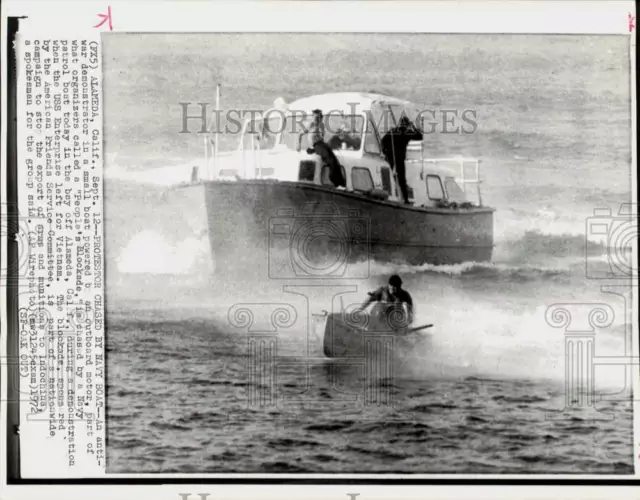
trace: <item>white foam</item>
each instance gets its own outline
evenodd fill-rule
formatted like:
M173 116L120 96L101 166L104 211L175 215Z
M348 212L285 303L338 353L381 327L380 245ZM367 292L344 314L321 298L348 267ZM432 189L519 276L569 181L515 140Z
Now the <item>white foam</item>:
M508 308L500 309L488 302L460 301L453 305L450 294L446 300L450 307L440 301L429 308L429 321L436 325L428 340L416 345L415 351L406 353L404 366L414 377L427 378L437 375L447 377L470 376L499 379L550 380L565 383L565 331L551 326L545 320L546 305L527 311L520 311ZM597 331L595 338L595 351L597 355L625 356L625 344L623 336L617 335L610 329ZM596 390L624 389L626 383L623 370L597 369L595 378Z
M158 274L187 274L194 271L196 265L209 249L206 239L188 238L176 244L172 244L167 241L159 234L153 231L145 230L135 235L117 258L117 268L120 273L129 274L145 273Z

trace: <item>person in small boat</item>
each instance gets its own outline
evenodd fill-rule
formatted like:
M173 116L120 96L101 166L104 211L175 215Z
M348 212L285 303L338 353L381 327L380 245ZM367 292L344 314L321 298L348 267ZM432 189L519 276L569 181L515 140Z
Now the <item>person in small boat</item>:
M317 109L313 111L313 119L310 130L311 141L312 147L307 149L307 154L317 154L321 157L323 164L328 166L330 172L329 177L334 186L339 187L346 187L346 180L343 175L341 166L337 158L328 144L324 140L324 130L323 115L321 110Z
M388 325L398 329L409 326L413 322L414 312L414 307L412 298L409 292L402 288L402 280L398 275L394 275L389 278L388 285L368 293L368 298L362 305L359 310L365 310L371 303L376 303L370 314L380 321L386 321ZM406 307L406 315L403 308Z
M402 194L405 204L410 204L406 176L406 168L405 163L407 148L410 141L423 141L423 134L406 116L402 116L398 125L390 130L382 139L382 149L392 169L395 169Z

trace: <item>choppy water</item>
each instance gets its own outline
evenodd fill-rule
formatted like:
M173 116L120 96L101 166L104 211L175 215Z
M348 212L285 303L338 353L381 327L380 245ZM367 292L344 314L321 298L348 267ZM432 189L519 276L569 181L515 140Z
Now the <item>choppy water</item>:
M545 320L548 306L561 303L605 303L613 313L611 325L596 329L595 354L623 356L629 344L629 303L614 290L603 291L592 273L610 270L606 239L588 233L587 220L598 207L618 212L621 203L630 202L630 163L628 41L622 37L349 35L111 36L105 43L107 250L108 471L113 472L186 472L629 473L633 471L632 412L629 372L623 367L595 367L596 411L559 411L573 403L565 388L565 334ZM364 365L343 366L327 360L304 364L318 354L312 313L337 306L331 289L275 294L268 284L252 283L231 293L209 279L205 240L174 240L157 230L162 224L152 209L162 194L161 188L122 180L133 175L158 180L163 167L197 161L201 140L193 134L181 134L181 102L213 101L216 82L222 83L224 107L268 107L278 95L288 100L316 93L347 90L375 90L440 108L477 109L478 131L473 136L431 135L427 140L435 156L462 152L483 159L484 202L496 208L493 263L414 267L367 263L372 278L348 283L358 290L343 297L347 303L360 302L365 291L379 285L390 272L401 272L418 306L418 320L436 324L429 334L396 351L392 373L373 373ZM266 374L257 388L245 329L231 327L227 311L236 303L251 304L257 322L269 317L265 303L288 303L296 315L286 329L279 330L276 358L259 366ZM264 382L276 372L275 390ZM584 310L572 304L575 318Z

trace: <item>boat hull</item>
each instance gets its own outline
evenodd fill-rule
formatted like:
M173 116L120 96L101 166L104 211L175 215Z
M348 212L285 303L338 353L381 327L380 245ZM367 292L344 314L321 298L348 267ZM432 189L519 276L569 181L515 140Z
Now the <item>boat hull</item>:
M230 279L248 272L255 278L278 279L310 277L368 278L368 265L354 265L372 260L417 265L428 263L436 265L453 264L469 261L490 261L493 247L493 209L481 207L462 209L419 208L317 185L263 180L207 181L194 185L175 188L167 200L180 199L173 209L174 226L181 217L191 217L196 210L200 215L195 217L206 227L216 272ZM187 225L194 226L193 218Z
M384 363L393 361L389 356L404 348L411 348L413 344L412 340L423 333L416 332L407 334L405 330L395 330L386 325L376 321L369 315L353 315L342 313L333 313L327 315L324 327L323 344L324 355L328 358L361 358L378 361Z

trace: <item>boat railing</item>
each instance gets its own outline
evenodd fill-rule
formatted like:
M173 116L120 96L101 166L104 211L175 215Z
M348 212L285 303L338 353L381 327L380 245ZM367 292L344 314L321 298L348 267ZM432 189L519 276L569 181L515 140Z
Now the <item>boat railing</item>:
M260 144L254 134L247 134L251 139L250 148L245 148L242 140L237 150L221 153L218 148L221 137L219 132L213 132L211 127L203 137L204 145L204 169L206 178L211 180L224 179L238 179L242 178L249 179L258 179L273 176L275 168L269 167L263 168ZM216 84L216 111L220 111L220 98L221 84ZM203 176L196 170L192 175L192 179ZM242 129L243 137L246 130ZM249 124L245 121L245 128Z
M456 178L456 182L460 183L465 196L467 198L469 194L467 186L474 185L479 206L482 206L482 196L480 186L482 182L480 178L480 163L479 159L470 157L465 157L458 155L450 157L432 158L428 158L424 157L424 146L423 142L411 141L407 149L407 154L406 163L420 164L422 169L421 174L421 179L425 178L425 166L432 165L436 167L443 166L451 167L452 163L458 170L458 178Z
M205 170L207 178L212 180L237 179L260 179L273 177L275 170L271 165L263 165L263 154L269 154L269 151L261 150L259 144L252 135L251 142L246 148L241 144L239 148L233 151L215 152L215 138L212 133L204 142L204 154Z

